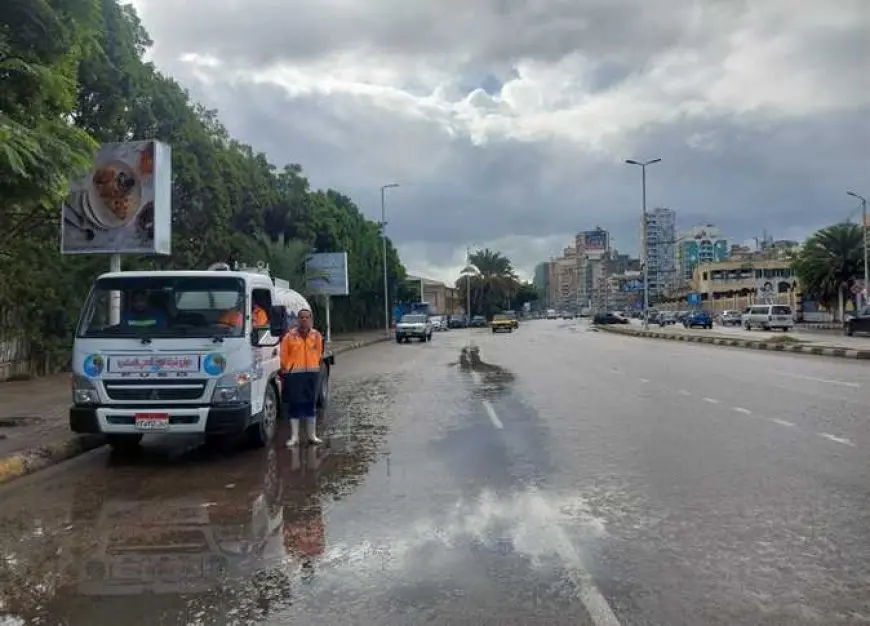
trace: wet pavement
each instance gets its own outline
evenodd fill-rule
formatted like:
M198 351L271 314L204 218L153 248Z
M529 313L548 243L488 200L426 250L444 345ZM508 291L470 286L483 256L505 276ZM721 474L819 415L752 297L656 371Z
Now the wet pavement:
M631 338L591 331L581 321L530 321L510 335L476 331L440 332L431 344L381 344L345 354L336 369L322 447L297 450L205 449L195 440L153 440L136 456L113 456L103 449L0 490L0 624L80 625L379 624L710 624L857 624L870 622L870 428L865 412L870 398L870 364ZM462 350L471 339L479 350Z

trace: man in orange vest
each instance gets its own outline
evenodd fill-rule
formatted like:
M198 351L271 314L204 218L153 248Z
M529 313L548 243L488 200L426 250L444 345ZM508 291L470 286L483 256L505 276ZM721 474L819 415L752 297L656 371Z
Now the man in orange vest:
M323 350L323 338L317 330L312 328L312 312L305 308L298 312L298 324L288 332L281 341L280 352L282 379L282 405L286 407L287 415L291 423L291 437L287 442L288 448L299 444L300 422L304 418L307 422L308 441L313 444L323 443L316 435L316 406Z

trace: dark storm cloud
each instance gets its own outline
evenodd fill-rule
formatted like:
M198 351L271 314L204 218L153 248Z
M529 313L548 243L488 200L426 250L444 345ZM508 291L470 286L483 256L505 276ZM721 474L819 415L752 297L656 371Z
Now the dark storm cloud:
M424 0L216 1L139 0L145 23L157 43L154 59L208 106L217 108L232 133L268 154L275 163L301 162L315 187L333 186L350 195L371 218L379 218L379 185L395 181L402 185L388 195L389 230L411 268L456 265L466 244L498 243L525 270L568 243L575 231L600 225L612 231L617 248L634 252L639 238L640 173L623 159L662 157L664 162L650 169L649 205L676 209L680 227L713 221L737 242L767 232L796 238L853 210L844 190L868 184L870 132L870 40L870 1L765 0L764 4L733 0L663 0L655 3L632 0ZM303 68L312 63L305 80L282 87L249 81L258 67L277 65ZM355 88L367 82L373 68L390 72L388 82L407 96ZM222 66L201 69L205 82L177 57L187 52L221 59ZM544 69L528 83L514 84L529 59ZM590 111L579 118L554 118L558 110L587 105ZM358 86L313 85L337 72ZM582 60L555 66L568 55Z

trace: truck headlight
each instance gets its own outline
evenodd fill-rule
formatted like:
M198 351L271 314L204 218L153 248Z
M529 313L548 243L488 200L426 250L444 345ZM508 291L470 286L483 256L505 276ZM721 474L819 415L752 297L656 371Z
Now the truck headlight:
M73 375L72 380L72 402L76 405L94 405L99 404L99 395L96 386L89 378L78 375Z
M251 398L251 388L252 374L248 371L223 375L218 381L213 394L212 399L212 404L242 404L249 403Z

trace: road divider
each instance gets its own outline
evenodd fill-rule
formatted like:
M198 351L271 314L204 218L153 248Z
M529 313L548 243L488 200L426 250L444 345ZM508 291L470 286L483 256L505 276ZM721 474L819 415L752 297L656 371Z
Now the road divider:
M4 485L15 480L104 446L106 442L102 435L78 435L71 433L70 435L0 457L0 485ZM341 340L333 342L332 349L336 355L385 341L390 338L383 336L352 340Z
M651 339L656 339L708 344L727 347L791 353L862 360L870 360L870 349L854 349L832 346L828 346L818 343L799 340L788 335L762 340L745 339L717 334L706 335L683 333L672 331L663 332L616 325L596 325L595 329L615 334Z

